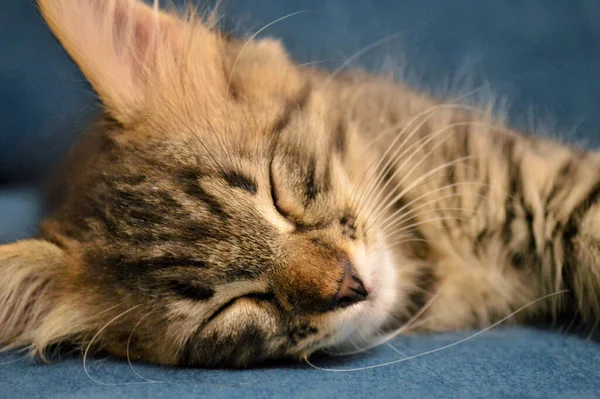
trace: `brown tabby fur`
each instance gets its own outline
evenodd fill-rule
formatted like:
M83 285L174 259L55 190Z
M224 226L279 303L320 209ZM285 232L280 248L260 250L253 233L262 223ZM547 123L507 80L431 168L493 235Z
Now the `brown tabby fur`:
M162 364L247 366L270 358L304 357L321 348L353 344L364 347L383 332L444 331L487 326L541 296L565 289L569 292L532 305L516 315L515 321L554 320L566 312L575 312L583 322L594 323L600 316L600 156L552 142L516 134L483 112L436 101L390 81L357 72L333 75L293 64L276 40L237 41L217 33L209 20L164 13L133 0L39 0L40 9L51 29L95 88L107 113L88 133L72 157L56 213L42 224L40 237L0 247L0 343L5 349L27 347L39 355L50 345L64 342ZM347 269L370 291L366 299L347 307L336 306L334 299Z

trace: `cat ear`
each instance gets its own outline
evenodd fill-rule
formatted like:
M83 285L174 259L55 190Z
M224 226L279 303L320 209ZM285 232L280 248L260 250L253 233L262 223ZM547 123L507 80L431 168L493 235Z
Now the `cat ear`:
M73 298L69 298L64 282L67 266L67 258L64 252L55 245L43 240L32 239L0 246L0 350L5 350L22 347L29 347L35 353L43 355L43 351L47 346L61 341L84 329L83 323L84 319Z
M144 81L157 61L158 51L165 52L174 51L177 46L181 21L164 13L159 12L157 7L152 8L140 1L134 0L38 0L39 6L42 14L50 28L96 90L107 109L114 117L122 122L127 122L143 106L144 96Z

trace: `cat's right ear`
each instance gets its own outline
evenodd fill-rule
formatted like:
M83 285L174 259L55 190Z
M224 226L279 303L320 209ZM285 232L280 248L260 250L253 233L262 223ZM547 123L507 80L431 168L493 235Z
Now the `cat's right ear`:
M147 79L152 73L153 66L158 62L159 52L176 51L181 34L182 21L159 11L157 7L152 8L138 0L38 0L39 7L44 18L55 35L93 86L106 108L118 120L126 124L143 106Z
M32 354L43 355L44 349L50 345L67 340L83 332L86 328L85 324L87 319L83 314L84 308L81 302L74 298L68 287L69 260L64 251L55 245L43 240L32 239L0 246L0 350L25 347L30 348Z

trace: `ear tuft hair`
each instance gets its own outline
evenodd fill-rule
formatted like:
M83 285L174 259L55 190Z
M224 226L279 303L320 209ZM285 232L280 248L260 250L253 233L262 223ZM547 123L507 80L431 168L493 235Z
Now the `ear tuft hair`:
M159 11L157 7L152 8L140 1L134 0L39 0L38 3L42 14L50 28L98 93L102 101L115 118L125 123L143 106L145 91L144 82L152 73L152 67L167 53L174 50L181 40L183 23L173 16Z

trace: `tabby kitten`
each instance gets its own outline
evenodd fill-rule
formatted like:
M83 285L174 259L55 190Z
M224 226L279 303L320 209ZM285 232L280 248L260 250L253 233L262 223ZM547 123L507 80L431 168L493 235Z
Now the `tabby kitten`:
M57 211L42 223L40 237L0 247L0 344L5 349L26 347L39 356L51 345L64 342L156 363L203 366L244 366L274 358L303 358L322 348L369 345L397 333L454 330L487 326L530 304L512 319L518 322L552 320L569 311L588 324L600 318L600 156L539 138L522 136L491 120L488 113L437 101L397 84L360 73L332 74L294 64L276 40L239 41L218 33L210 21L164 13L135 0L39 0L40 10L53 32L95 88L105 108L105 117L91 128L72 157ZM561 293L545 300L535 300L552 293Z

